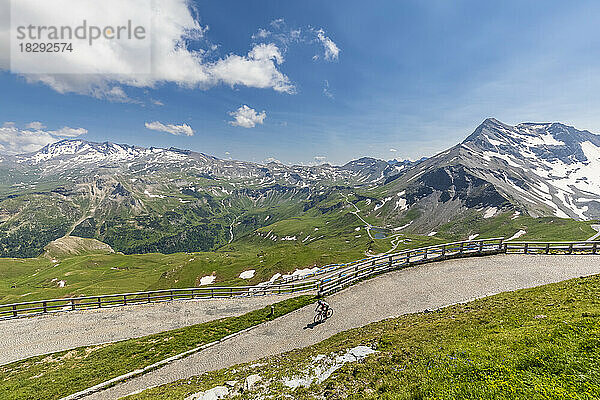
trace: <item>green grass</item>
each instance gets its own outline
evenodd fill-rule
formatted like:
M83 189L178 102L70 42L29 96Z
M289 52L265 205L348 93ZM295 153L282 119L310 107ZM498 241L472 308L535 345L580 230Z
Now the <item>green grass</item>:
M520 217L512 220L512 214L507 213L489 219L473 214L466 215L459 222L442 226L434 237L389 231L390 237L382 239L370 239L361 221L347 210L332 214L307 213L301 217L289 217L252 232L248 232L216 251L167 254L153 253L137 255L109 254L91 254L67 257L53 261L47 257L23 259L0 258L0 304L54 298L96 295L160 289L194 287L199 285L200 278L212 274L216 275L215 285L252 285L269 280L276 273L290 273L297 269L352 261L365 258L365 253L378 254L390 251L392 236L403 240L395 251L466 239L471 233L479 233L481 238L502 236L509 237L521 229L528 232L518 240L585 240L596 232L589 226L593 223L548 217L544 218ZM249 280L239 279L239 273L250 269L256 270L255 276ZM269 212L264 210L256 218L262 221ZM281 241L285 236L296 237L296 241ZM264 237L270 233L277 236L277 241ZM59 287L58 281L66 281L65 287Z
M391 249L390 241L385 239L372 241L364 230L356 233L355 228L362 226L354 215L346 214L337 218L316 215L299 218L291 218L272 224L268 231L264 228L258 229L265 234L272 230L279 238L297 235L299 239L295 241L276 241L250 233L214 252L200 252L167 254L153 253L137 255L109 254L92 254L67 257L53 260L46 257L23 259L0 259L0 303L7 303L76 296L106 294L170 288L194 287L199 285L200 278L212 274L216 275L215 285L251 285L269 280L276 273L290 273L297 269L351 261L364 258L367 250L380 252ZM239 279L239 273L250 269L256 270L255 276L249 280ZM315 240L301 241L309 232ZM58 281L66 281L65 287L59 287Z
M504 293L461 305L451 306L435 312L408 315L344 332L311 347L264 359L258 363L241 365L151 389L130 398L137 400L183 399L193 393L211 388L230 380L243 381L249 374L259 374L265 383L261 391L242 394L239 399L263 397L305 399L323 398L332 399L577 399L600 399L600 276L594 276L566 281L536 288ZM367 345L379 351L362 362L347 364L322 383L293 391L282 384L282 378L302 375L314 365L314 356L339 354L357 345Z
M311 303L316 299L312 296L305 295L285 300L275 304L274 316L270 315L271 310L270 306L236 317L231 317L139 338L122 341L111 344L84 347L42 356L35 357L5 365L0 367L0 398L7 400L12 399L57 399L151 364L194 348L200 345L212 342L231 334L281 316Z
M578 221L571 219L563 219L556 217L546 217L536 218L523 216L513 219L513 213L504 213L494 218L486 219L474 212L465 215L461 218L444 225L438 229L438 236L452 239L461 240L472 234L479 234L481 238L502 236L508 239L521 230L528 232L516 240L559 241L583 241L598 233L590 227L596 222L592 221Z

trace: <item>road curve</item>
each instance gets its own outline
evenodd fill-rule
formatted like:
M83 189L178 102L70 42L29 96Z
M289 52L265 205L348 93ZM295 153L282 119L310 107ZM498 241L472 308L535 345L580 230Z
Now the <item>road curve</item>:
M310 329L305 329L313 316L313 307L309 306L258 327L251 331L157 370L90 396L85 399L115 399L137 391L241 363L254 361L264 357L315 344L339 332L391 317L469 300L478 297L600 273L600 256L590 256L497 255L437 262L388 273L363 282L328 297L328 301L335 310L334 316L325 323Z
M286 295L230 299L179 301L75 311L18 319L0 321L0 365L37 355L60 351L82 346L92 345L144 336L151 334L201 323L225 317L241 315L290 297Z

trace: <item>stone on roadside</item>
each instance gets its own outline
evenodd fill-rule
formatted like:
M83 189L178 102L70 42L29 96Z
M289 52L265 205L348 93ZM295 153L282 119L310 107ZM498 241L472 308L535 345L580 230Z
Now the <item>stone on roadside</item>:
M218 386L213 388L206 391L202 392L195 393L185 398L185 400L217 400L225 398L229 395L229 389L224 386Z
M245 379L244 386L244 390L249 391L251 391L255 389L257 385L262 379L259 375L255 374L249 376Z

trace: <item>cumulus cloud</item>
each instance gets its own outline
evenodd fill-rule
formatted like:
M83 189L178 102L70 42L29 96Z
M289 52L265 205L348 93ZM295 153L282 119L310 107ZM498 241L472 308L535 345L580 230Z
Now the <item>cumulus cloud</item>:
M189 124L184 124L179 125L173 124L164 124L158 121L152 122L146 122L145 125L146 128L151 130L169 133L173 135L182 136L180 135L187 136L194 136L194 131Z
M71 138L85 134L89 131L83 128L76 128L64 127L57 130L45 130L45 126L40 122L35 121L25 125L25 129L18 128L15 123L9 122L4 123L0 128L0 152L7 154L19 154L33 152L47 145L66 138Z
M397 152L397 149L393 148L390 148L389 151L392 152Z
M321 163L326 160L327 157L325 156L314 156L314 160L320 163Z
M151 69L141 72L149 67L139 54L121 46L94 45L82 52L55 55L56 62L67 62L86 69L102 60L103 65L119 65L120 74L93 73L79 74L25 74L26 81L33 83L40 82L49 86L60 93L78 93L112 101L125 102L135 101L125 92L127 87L152 88L165 83L174 83L182 87L207 89L216 85L241 86L269 89L284 93L294 93L295 89L289 78L278 69L284 60L281 50L273 43L263 43L254 45L247 54L230 54L214 58L212 54L219 46L209 43L205 36L208 28L201 25L191 8L189 0L156 0L156 5L153 9ZM148 6L137 7L145 0L134 0L119 3L119 7L110 9L113 20L127 20ZM30 12L55 18L57 11L52 2L37 2L40 6ZM103 2L89 2L101 12L105 12ZM1 65L7 65L8 52L3 52L0 56ZM70 9L61 9L60 13L69 13ZM93 10L89 10L88 15L95 15Z
M235 111L229 112L229 115L235 119L233 121L229 121L229 124L233 126L237 126L245 128L252 128L256 126L256 124L263 124L263 122L266 117L266 112L264 111L257 113L255 109L251 108L246 105L243 105Z

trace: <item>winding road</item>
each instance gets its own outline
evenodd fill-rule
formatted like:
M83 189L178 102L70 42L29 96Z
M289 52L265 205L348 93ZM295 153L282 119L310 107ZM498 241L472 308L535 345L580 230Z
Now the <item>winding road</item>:
M46 315L35 317L0 321L0 365L30 357L79 347L99 344L133 338L210 321L220 318L241 315L285 299L290 296L273 296L260 296L248 298L180 301L76 311Z
M586 240L589 241L594 241L600 237L600 225L592 225L591 227L598 232L598 233Z
M310 328L307 324L313 320L313 306L309 306L267 323L241 335L142 376L130 380L90 396L85 399L115 399L137 391L241 363L254 361L264 357L312 345L343 331L399 315L437 308L447 305L497 293L536 286L582 276L600 273L600 256L584 255L559 256L527 255L497 255L437 262L388 273L363 282L328 297L328 301L336 311L332 319L323 324Z

